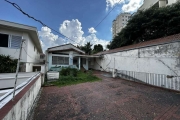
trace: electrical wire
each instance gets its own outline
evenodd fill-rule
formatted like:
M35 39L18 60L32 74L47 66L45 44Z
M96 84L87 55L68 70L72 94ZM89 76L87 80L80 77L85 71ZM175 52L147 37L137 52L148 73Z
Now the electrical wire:
M30 56L24 48L23 46L23 49L26 54L27 55L32 59L36 59L38 62L39 60Z
M112 58L112 56L109 62L106 66L106 69L104 70L106 70L111 62ZM106 53L105 55L108 57Z
M104 15L106 16L93 28L97 28L108 16L117 6L117 4L118 4L122 1L120 0L119 1L107 14L108 15Z
M74 40L73 40L61 33L49 26L42 22L42 21L35 18L31 16L22 10L20 6L15 3L13 3L7 0L3 0L5 1L13 6L23 14L32 19L36 21L37 22L38 22L42 25L49 28L55 32L59 34L64 37L65 37L65 39L71 40L73 42L79 45L80 45L82 44L78 43ZM97 28L109 15L117 6L117 3L105 16L94 28ZM122 1L120 0L119 0L118 4L119 3Z
M31 16L22 10L20 6L15 3L13 3L7 0L3 0L7 2L13 6L23 14L32 19L35 20L35 21L40 23L41 25L49 28L60 35L64 37L66 38L64 39L68 38L66 39L73 41L73 42L78 44L81 45L78 43L74 40L73 40L61 33L49 26L42 22L42 21L35 18Z
M105 72L106 70L100 65L99 64L96 59L95 57L95 61L98 65L98 67L99 65L101 69L102 68Z

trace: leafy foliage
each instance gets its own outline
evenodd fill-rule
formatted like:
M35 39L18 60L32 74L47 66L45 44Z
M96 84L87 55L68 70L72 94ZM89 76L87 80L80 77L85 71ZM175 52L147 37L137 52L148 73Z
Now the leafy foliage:
M93 54L103 51L103 46L100 44L96 44L98 45L94 45Z
M71 68L67 67L69 68L64 68L60 71L60 75L63 76L71 76L76 77L77 75L78 70L75 68Z
M177 2L177 3L170 6L159 8L157 8L153 7L144 11L138 11L129 21L127 25L110 43L107 47L107 48L112 49L120 47L138 43L150 40L167 36L175 34L180 33L180 2Z
M92 71L88 71L87 73L81 72L83 71L78 71L77 74L77 76L75 77L71 75L65 76L61 75L58 81L51 83L58 86L63 86L77 84L87 82L92 82L100 80L100 79L92 74Z
M82 50L87 54L90 55L92 51L91 46L92 48L92 44L89 42L88 42L83 46L78 46L76 47Z
M103 51L103 46L100 44L94 45L94 49L92 50L91 46L92 48L92 44L89 42L88 42L83 46L78 46L76 47L82 50L87 54L88 54L88 55L97 53Z
M0 73L12 73L16 71L17 64L17 60L15 59L11 59L11 57L10 56L0 55Z

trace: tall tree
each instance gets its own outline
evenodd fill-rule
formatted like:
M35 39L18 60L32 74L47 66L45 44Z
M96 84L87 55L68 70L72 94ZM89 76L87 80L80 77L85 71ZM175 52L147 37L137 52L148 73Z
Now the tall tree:
M170 6L159 8L157 8L153 7L144 11L138 11L129 21L126 27L112 40L108 46L109 49L112 49L120 47L137 43L150 40L167 36L175 34L180 33L180 2L177 2L177 3Z
M103 46L100 44L96 44L98 45L94 45L93 54L103 51Z
M90 55L92 51L91 46L92 48L92 44L89 42L88 41L85 45L80 47L86 54Z

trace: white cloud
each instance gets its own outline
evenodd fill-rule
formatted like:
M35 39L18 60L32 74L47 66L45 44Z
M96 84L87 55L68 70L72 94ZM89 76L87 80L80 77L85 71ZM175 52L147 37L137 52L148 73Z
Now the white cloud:
M94 48L94 45L98 44L101 44L105 50L106 48L106 47L109 42L109 41L104 40L102 39L98 39L96 35L94 34L92 34L90 35L85 38L86 42L91 42L89 43L93 44L92 48Z
M110 10L108 9L111 8L118 4L122 4L122 12L134 12L135 11L142 5L143 1L144 0L106 0L106 10Z
M88 29L89 33L94 34L98 32L92 27Z
M122 6L122 10L125 12L134 12L135 11L142 5L143 1L144 0L130 0L129 3L125 4Z
M71 39L71 40L65 39L56 35L51 32L51 29L50 29L46 27L42 27L41 30L40 32L39 30L39 35L42 42L43 51L44 50L45 50L50 47L51 47L68 43L71 43L75 45L83 45L89 42L94 45L97 44L102 44L104 49L106 49L106 45L110 42L109 41L100 39L98 39L95 33L98 32L94 29L91 29L91 34L85 37L84 36L83 37L84 33L82 29L81 22L80 23L78 19L74 19L70 21L69 20L65 20L60 26L59 31L66 36ZM71 41L72 39L74 41Z
M65 42L64 39L58 37L58 35L54 35L51 31L51 29L47 27L43 27L42 26L41 31L38 32L41 40L41 44L43 49L43 51L50 47L60 45L64 43Z
M83 45L87 43L88 42L89 42L94 45L97 44L102 44L105 50L107 44L108 44L109 41L104 40L100 39L99 40L95 34L97 32L93 27L89 28L89 33L91 33L90 35L85 37L83 36L84 34L83 30L82 32L81 21L80 23L78 19L73 19L72 21L66 20L61 25L59 29L61 33L65 35L71 39L75 41L75 42L70 41L70 43L77 45Z
M115 6L116 4L120 4L125 3L126 0L106 0L106 10L110 10L108 9L111 8Z

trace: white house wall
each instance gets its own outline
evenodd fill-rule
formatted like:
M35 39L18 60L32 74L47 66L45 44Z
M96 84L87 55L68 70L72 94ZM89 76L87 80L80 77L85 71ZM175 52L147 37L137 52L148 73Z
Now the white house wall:
M180 1L180 0L168 0L168 5L170 5L179 1Z
M153 6L155 3L159 2L159 0L144 0L144 1L143 5L138 9L140 10L144 10L149 8Z
M40 57L39 52L37 54L37 50L38 50L36 46L35 47L35 52L34 49L34 42L33 44L32 40L28 34L29 33L20 32L12 30L4 29L0 29L0 33L7 34L11 35L22 36L23 39L25 39L25 43L23 43L23 47L21 55L21 62L25 63L26 65L26 72L32 72L32 67L34 64L35 63L39 63L40 61L39 62ZM16 49L4 47L0 47L0 54L6 55L10 55L13 59L18 59L19 55L19 51L21 50L17 49Z
M26 43L27 45L27 51L28 55L27 56L26 71L32 71L32 70L34 63L39 63L40 61L40 55L38 50L36 46L33 42L31 38L28 34L26 34L24 35L28 38ZM34 49L35 46L35 51Z
M52 56L58 56L65 57L69 57L69 55L60 55L56 54L48 53L48 57L47 60L48 58L47 64L48 62L48 69L46 70L50 70L51 67L54 67L58 65L53 65L52 62ZM61 66L64 67L62 66L66 67L70 65L59 65L57 66Z
M98 64L95 62L93 63L95 64L94 68L97 69L101 70L106 69L106 71L109 71L113 69L114 67L114 57L115 59L115 69L119 70L134 71L139 72L154 73L158 74L175 75L176 77L176 74L180 75L180 43L178 42L174 43L173 43L156 46L149 47L131 50L120 52L110 54L106 54L105 53L104 58L100 59L101 58L96 58L96 62L97 60ZM101 65L103 69L100 69L99 64Z
M166 4L166 0L145 0L144 1L143 5L139 8L139 10L143 10L147 9L151 7L155 4L158 3L159 7L168 6L166 5L171 5L179 1L180 1L180 0L167 0L169 2L167 3Z
M180 91L180 42L174 42L176 43L171 43L167 44L148 47L125 51L102 55L105 57L101 58L96 58L94 62L95 65L94 65L93 69L104 71L111 72L115 69L117 70L117 75L123 78L125 78L131 80L135 80L147 83L153 85L167 88ZM102 68L99 67L101 66Z
M0 47L0 54L6 55L10 55L13 59L18 59L19 55L19 49L16 49L4 47ZM12 35L21 36L24 38L22 39L27 39L26 35L25 37L24 34L21 32L15 31L3 29L0 29L0 33L5 34ZM21 55L22 57L21 58L21 62L26 62L27 60L27 56L24 50L23 50ZM23 48L26 50L27 50L27 46L26 48L25 44L23 44Z

